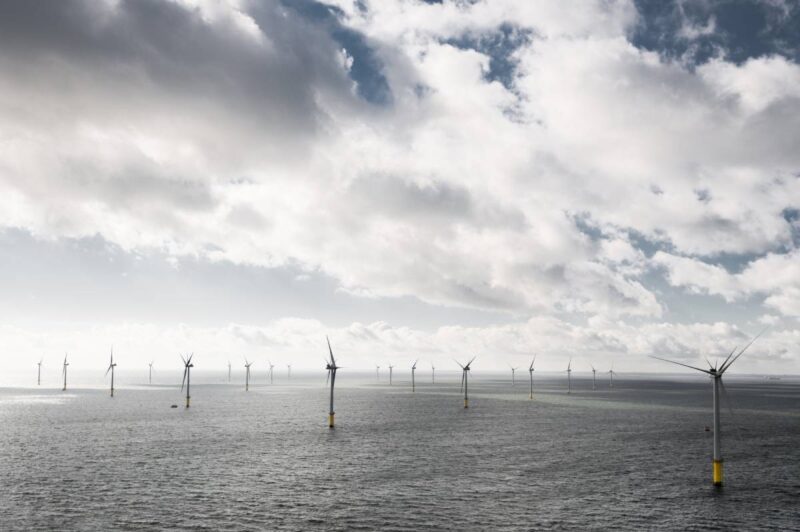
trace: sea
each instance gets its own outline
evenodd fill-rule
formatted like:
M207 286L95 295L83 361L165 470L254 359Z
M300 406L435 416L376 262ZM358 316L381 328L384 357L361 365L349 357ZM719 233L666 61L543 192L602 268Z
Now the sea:
M618 375L611 386L606 376L593 384L592 375L573 377L571 394L564 375L534 375L534 397L530 399L527 371L512 384L508 375L473 372L469 382L470 408L464 409L459 373L440 373L435 383L418 371L413 393L409 376L396 374L390 387L386 375L348 374L341 370L335 384L336 429L327 428L329 393L323 374L302 374L268 383L261 375L246 393L241 377L229 384L223 375L198 374L191 389L191 408L184 408L178 372L176 383L120 385L112 399L107 388L85 386L63 391L57 388L0 388L0 531L207 530L211 531L298 530L800 530L800 378L730 377L725 382L729 404L723 404L721 434L726 483L720 490L711 484L712 388L709 379L682 376Z

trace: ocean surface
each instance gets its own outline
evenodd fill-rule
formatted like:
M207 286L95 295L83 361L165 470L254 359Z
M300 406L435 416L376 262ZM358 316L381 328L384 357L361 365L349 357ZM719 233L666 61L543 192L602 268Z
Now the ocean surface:
M725 463L725 487L719 491L711 486L711 383L703 378L618 377L611 389L604 377L593 391L591 378L573 378L573 393L567 396L565 377L536 377L534 401L528 399L527 373L512 387L508 378L475 375L470 383L470 409L463 409L457 372L441 376L435 385L423 376L413 394L407 380L375 382L374 376L349 377L342 371L337 379L336 430L327 429L328 394L322 377L253 385L246 394L241 384L193 384L191 409L184 409L179 386L124 386L112 400L105 389L0 389L0 530L431 530L587 530L800 529L800 380L727 377L726 386L735 412L722 411L722 450Z

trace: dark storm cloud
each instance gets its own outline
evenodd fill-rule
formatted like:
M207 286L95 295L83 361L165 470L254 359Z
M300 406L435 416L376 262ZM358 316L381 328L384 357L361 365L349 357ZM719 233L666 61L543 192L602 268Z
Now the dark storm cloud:
M122 1L113 5L82 0L66 0L61 2L13 1L4 3L0 26L0 59L7 74L37 85L40 91L46 86L69 93L81 89L74 84L99 79L99 87L88 84L83 89L102 93L113 81L127 87L119 97L131 96L131 100L117 101L120 106L143 105L158 109L158 100L165 106L185 106L184 111L202 116L210 106L207 118L214 121L219 113L236 114L235 121L251 135L280 131L283 143L290 139L300 140L317 128L320 112L315 101L318 86L326 86L347 95L349 81L338 63L336 42L276 2L259 2L258 27L251 36L236 26L233 20L208 22L199 9L191 9L175 3L150 0ZM258 32L265 38L264 45L258 45ZM100 98L112 98L113 94L104 93Z

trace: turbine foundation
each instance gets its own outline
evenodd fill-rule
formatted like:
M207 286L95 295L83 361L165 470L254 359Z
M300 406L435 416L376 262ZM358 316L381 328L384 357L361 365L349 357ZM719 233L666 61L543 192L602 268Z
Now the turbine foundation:
M334 427L334 421L335 413L330 413L328 417L329 428L333 429Z
M723 482L723 463L722 459L718 460L712 460L713 478L713 485L717 487L721 487Z

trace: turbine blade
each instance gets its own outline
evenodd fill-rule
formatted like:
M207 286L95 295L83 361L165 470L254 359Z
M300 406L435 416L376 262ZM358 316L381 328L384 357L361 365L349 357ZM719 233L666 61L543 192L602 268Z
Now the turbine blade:
M678 362L651 355L650 358L654 358L660 360L675 364L690 368L711 375L712 373L708 370L703 369L692 366ZM613 374L613 369L608 372Z
M461 363L454 359L454 360L459 366L460 368L461 366L462 370L466 367L465 366L461 364Z
M329 369L327 372L326 382L326 386L327 386L331 376L331 371L333 371Z
M732 359L728 363L723 365L719 370L720 374L724 373L752 344L769 328L767 327L760 332Z
M463 391L464 383L466 374L466 370L462 370L462 379L461 383L460 392Z
M328 347L332 365L335 365L334 354L333 356L332 350L328 336L326 334L326 339Z
M185 367L185 370L183 376L181 388L181 390L182 392L186 381L187 375L189 370L187 365L187 367Z

